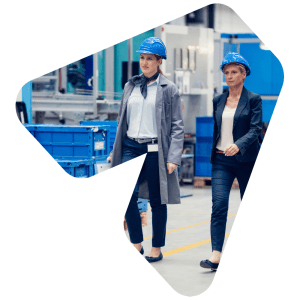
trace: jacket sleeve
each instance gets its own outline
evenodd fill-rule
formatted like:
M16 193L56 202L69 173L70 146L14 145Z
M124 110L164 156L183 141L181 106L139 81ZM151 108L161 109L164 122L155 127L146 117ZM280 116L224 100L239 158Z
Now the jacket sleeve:
M184 137L184 128L182 111L181 100L180 98L178 89L176 88L175 92L172 97L171 102L171 121L170 144L169 151L168 153L167 162L172 163L179 165L181 164L181 158L183 149Z
M238 147L240 151L241 154L243 155L253 142L258 139L259 134L260 135L262 127L262 101L260 96L257 96L256 98L252 100L251 111L250 129L249 129L248 133L243 136L236 141L235 143Z
M126 85L125 85L123 93L121 99L119 111L117 119L117 128L118 128L121 115L123 107L124 97Z
M216 143L217 141L217 139L218 129L215 115L216 111L216 109L218 101L215 97L213 100L213 118L214 122L213 133L213 143Z
M125 91L124 93L125 89L125 86L124 89L121 100L120 105L119 111L117 119L117 129L118 131L119 123L123 107L124 97ZM113 154L113 150L112 150L109 155L111 158Z

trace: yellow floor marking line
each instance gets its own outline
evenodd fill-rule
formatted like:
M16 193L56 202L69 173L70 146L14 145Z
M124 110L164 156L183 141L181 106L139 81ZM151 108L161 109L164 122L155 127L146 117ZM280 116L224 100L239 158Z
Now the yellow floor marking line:
M175 249L164 252L163 253L163 257L169 256L174 254L182 252L194 248L207 244L211 242L211 239L207 239L205 240L188 245ZM226 233L228 234L225 234L225 238L228 238L230 233Z
M166 234L182 230L190 228L196 226L208 223L210 223L210 219L209 221L206 221L199 223L188 226L182 228L176 229L166 232ZM231 217L237 215L235 214L230 214L226 217ZM152 238L152 236L148 236L150 237L145 237L144 240Z

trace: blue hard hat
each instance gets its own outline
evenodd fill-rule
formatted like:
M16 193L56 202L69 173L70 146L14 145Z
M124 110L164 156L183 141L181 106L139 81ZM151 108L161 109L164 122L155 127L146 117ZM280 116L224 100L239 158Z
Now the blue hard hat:
M139 48L136 52L148 54L154 54L162 56L163 59L167 59L167 51L165 46L161 39L160 39L156 37L150 37L145 40L142 43Z
M231 63L238 63L244 65L246 70L246 76L249 76L251 72L249 64L241 55L237 53L231 52L232 53L228 53L224 58L220 67L221 71L223 71L225 65Z

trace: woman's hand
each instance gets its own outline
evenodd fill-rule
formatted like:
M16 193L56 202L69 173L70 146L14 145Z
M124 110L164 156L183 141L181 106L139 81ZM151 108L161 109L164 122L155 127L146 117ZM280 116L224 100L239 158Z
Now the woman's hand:
M170 174L179 166L177 164L171 163L168 162L167 165L168 173Z
M225 156L232 156L238 153L239 151L239 149L237 145L233 144L230 145L226 148L224 152Z
M107 158L107 162L111 162L111 156L110 156L108 157Z

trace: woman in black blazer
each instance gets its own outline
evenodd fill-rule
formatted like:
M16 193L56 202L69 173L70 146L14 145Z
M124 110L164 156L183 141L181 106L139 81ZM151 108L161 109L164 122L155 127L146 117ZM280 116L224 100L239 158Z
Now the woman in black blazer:
M224 241L227 217L229 197L230 192L234 179L237 178L239 184L241 200L242 199L260 148L259 137L262 127L262 101L260 96L247 90L243 85L246 76L250 75L250 67L247 61L240 55L236 53L229 53L224 59L220 67L225 76L229 90L213 99L213 111L214 121L213 144L211 153L212 173L212 203L211 228L212 256L208 259L200 261L200 266L204 268L209 268L216 270L219 264Z

